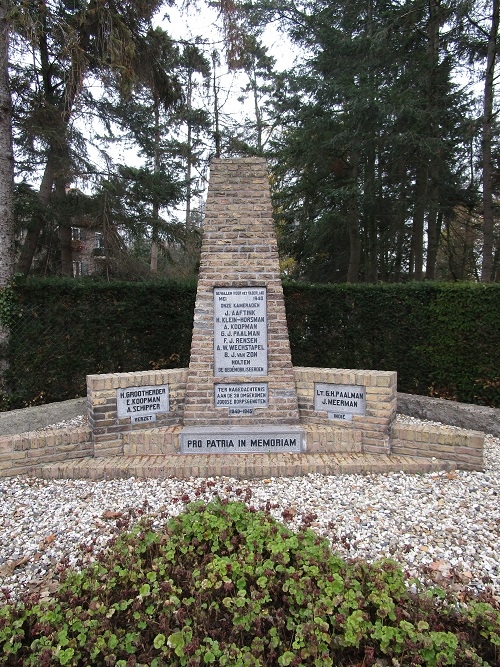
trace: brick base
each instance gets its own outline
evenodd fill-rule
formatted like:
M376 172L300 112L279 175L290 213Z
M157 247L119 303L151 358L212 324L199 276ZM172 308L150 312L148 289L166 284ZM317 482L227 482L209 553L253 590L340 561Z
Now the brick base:
M402 424L394 422L396 411L395 373L334 369L295 368L294 372L299 406L301 427L305 435L305 454L179 454L179 434L182 428L182 409L187 369L141 373L114 374L107 376L89 376L89 422L94 428L61 429L27 433L0 437L0 478L30 473L47 477L80 477L94 479L130 476L174 476L179 477L225 475L239 477L285 476L321 472L325 474L340 474L348 472L387 472L394 470L413 472L446 469L483 470L484 433L423 424ZM120 387L156 385L170 384L171 413L153 427L146 424L116 424L116 389ZM354 416L353 422L339 423L313 411L313 382L364 385L367 393L367 416Z

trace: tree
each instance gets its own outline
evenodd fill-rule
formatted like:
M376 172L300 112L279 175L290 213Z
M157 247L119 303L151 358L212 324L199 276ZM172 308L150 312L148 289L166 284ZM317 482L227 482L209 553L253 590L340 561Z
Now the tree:
M11 127L11 102L8 73L9 17L9 7L8 0L0 0L0 235L2 239L2 244L0 254L0 289L6 286L12 277L14 268L14 211L13 188L13 174L14 166Z
M232 149L246 154L263 155L276 125L276 119L271 117L269 99L275 75L274 71L275 59L269 55L268 50L259 40L256 35L248 34L244 53L241 60L241 68L247 76L248 82L241 90L242 94L239 99L242 103L250 96L253 110L253 116L245 118L240 125L239 135L232 140Z
M39 194L40 202L43 208L49 207L55 189L56 198L62 199L66 182L71 181L74 159L71 149L72 131L71 121L75 106L84 89L90 75L105 81L112 77L116 78L124 90L130 89L134 78L134 62L137 41L147 27L161 0L79 0L63 3L52 0L37 0L32 3L22 5L17 11L16 29L19 40L34 53L31 64L24 67L30 69L29 84L24 90L25 98L22 102L27 111L25 119L27 129L25 148L35 147L39 158L44 164ZM39 215L32 222L27 231L18 264L18 271L28 273L45 221L43 215ZM60 224L60 238L64 261L64 248L68 246L70 230L67 225ZM62 267L68 272L67 254Z
M427 249L426 277L433 278L441 223L446 210L459 200L465 185L462 176L466 109L466 99L452 83L453 60L447 50L451 32L442 33L442 27L453 18L440 4L417 2L398 4L360 0L354 2L317 0L301 5L276 1L273 11L305 54L300 65L283 77L275 95L276 113L282 122L281 132L274 142L277 192L276 201L290 236L288 251L293 253L303 277L315 280L397 280L406 277L423 279ZM427 226L427 245L423 239Z
M179 66L179 55L167 33L159 28L148 31L145 39L140 41L140 48L138 49L136 70L141 71L137 86L146 88L149 94L153 120L153 126L148 122L146 127L151 129L152 142L149 138L139 144L152 168L152 179L142 179L143 184L150 182L151 187L151 241L150 268L153 273L157 273L160 229L164 221L160 221L160 205L173 205L179 201L181 194L179 185L175 183L175 178L170 170L166 169L162 147L162 134L164 129L161 123L161 110L167 110L182 101L182 91L180 81L175 71ZM140 134L145 139L144 128Z
M484 236L482 254L481 282L489 282L494 279L493 262L493 246L494 216L492 146L494 119L493 108L495 69L498 52L499 9L500 5L499 0L492 0L490 29L487 35L487 47L486 68L484 80L483 114L482 123L482 156L483 178L483 207L484 221L483 232Z

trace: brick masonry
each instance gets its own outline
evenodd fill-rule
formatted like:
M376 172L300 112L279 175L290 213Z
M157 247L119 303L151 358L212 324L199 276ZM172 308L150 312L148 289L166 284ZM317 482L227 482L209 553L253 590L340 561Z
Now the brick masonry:
M191 352L186 391L184 422L185 426L229 424L299 424L299 416L280 274L276 237L274 227L266 162L260 158L218 159L212 162L203 231L203 237ZM265 287L267 291L267 348L268 374L260 377L238 376L237 383L268 383L268 406L256 409L251 416L228 417L228 409L214 406L214 384L232 384L237 379L225 376L218 377L214 370L214 288Z
M404 425L395 423L397 404L397 373L367 370L292 367L266 165L261 158L214 160L211 171L189 368L87 376L89 428L48 430L0 437L0 475L37 474L49 477L86 477L94 479L130 476L195 476L226 475L245 477L323 473L405 471L412 472L455 468L483 470L483 433L424 425ZM267 374L262 376L219 377L214 371L214 288L266 288ZM221 426L298 428L305 436L305 453L180 454L179 437L184 427L213 427ZM156 387L168 385L169 411L155 413L155 422L131 423L130 417L118 417L117 391L133 387ZM364 414L353 414L351 422L329 418L329 413L315 408L315 383L361 387L366 403ZM267 383L268 406L256 408L253 415L232 417L227 408L215 407L214 384Z
M59 429L30 432L0 437L0 477L5 477L32 473L34 469L44 465L83 459L87 461L93 454L92 431L88 428L79 428L75 429Z
M223 474L242 478L295 475L319 472L326 474L397 471L416 472L453 469L482 470L484 466L483 456L484 436L481 432L422 424L402 424L394 422L395 396L394 373L338 369L294 368L301 423L306 435L306 452L302 454L179 455L178 439L182 424L182 408L186 387L187 369L89 376L90 415L96 424L114 422L97 428L104 430L97 439L90 428L44 430L0 437L0 477L33 474L49 477L83 477L94 479L134 476L176 476L182 478ZM147 424L119 424L116 415L116 389L140 385L170 384L171 412L156 423L154 428ZM365 385L367 395L367 417L354 416L352 423L335 423L313 409L314 382L326 382ZM382 430L373 430L372 418L380 420L375 424ZM94 409L103 406L107 408L103 413ZM121 426L118 432L113 426Z
M169 369L164 370L95 375L87 375L87 395L89 406L89 427L93 430L94 456L104 456L123 455L138 442L145 441L144 431L156 433L160 427L162 433L169 433L169 427L181 426L183 418L187 373L187 369ZM118 418L117 407L117 390L133 387L158 386L169 385L169 412L157 414L153 430L150 423L130 424L130 417ZM171 452L172 448L163 443L161 453ZM154 446L156 450L159 446L158 440ZM168 436L164 435L165 443L168 441Z
M337 433L357 433L360 448L351 450L374 454L389 454L391 449L390 441L392 424L396 416L397 402L397 376L395 372L320 368L305 368L295 367L294 371L301 423L309 426L328 428ZM326 412L319 412L314 409L314 383L342 385L357 385L365 388L366 398L366 415L353 415L352 422L331 421Z
M409 425L396 423L392 427L391 453L395 455L429 457L441 461L451 461L457 469L472 470L483 470L484 466L483 452L484 448L484 433L475 431L449 429L443 427L415 424Z

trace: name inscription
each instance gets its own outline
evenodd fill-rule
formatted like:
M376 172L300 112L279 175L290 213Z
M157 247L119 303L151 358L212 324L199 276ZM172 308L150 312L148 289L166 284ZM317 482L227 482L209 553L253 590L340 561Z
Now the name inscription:
M235 288L214 288L214 371L216 376L226 376L230 377L245 376L266 376L268 371L267 356L267 295L266 288Z
M364 386L352 385L339 385L327 383L315 383L314 388L314 409L317 411L327 411L329 419L348 421L352 421L353 415L366 415L366 389Z
M169 411L169 385L152 385L154 386L128 387L124 389L117 389L117 414L118 420L129 416L131 419L131 423L144 423L156 421L156 417L157 413L165 413Z

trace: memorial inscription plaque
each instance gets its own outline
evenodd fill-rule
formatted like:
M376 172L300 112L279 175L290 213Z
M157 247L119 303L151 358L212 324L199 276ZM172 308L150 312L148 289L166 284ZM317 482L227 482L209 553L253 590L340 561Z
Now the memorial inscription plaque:
M214 349L215 357L214 362L215 374L221 377L228 376L232 377L243 376L267 376L267 309L266 288L239 288L227 287L225 288L214 288Z
M118 419L130 417L132 423L144 423L156 421L156 414L169 412L169 389L168 385L151 385L153 386L129 387L122 389L117 389L117 415Z
M329 419L348 421L352 421L353 415L366 415L366 389L364 386L315 383L314 388L314 407L316 411L327 411Z
M252 453L264 453L283 452L300 453L304 447L304 436L301 430L293 428L267 426L254 426L250 428L243 426L216 426L202 429L194 427L187 427L180 433L180 445L182 453L207 454Z
M254 408L268 407L268 387L267 383L253 384L245 384L214 384L214 393L215 407L220 408L228 407L229 411L229 415L252 414Z

